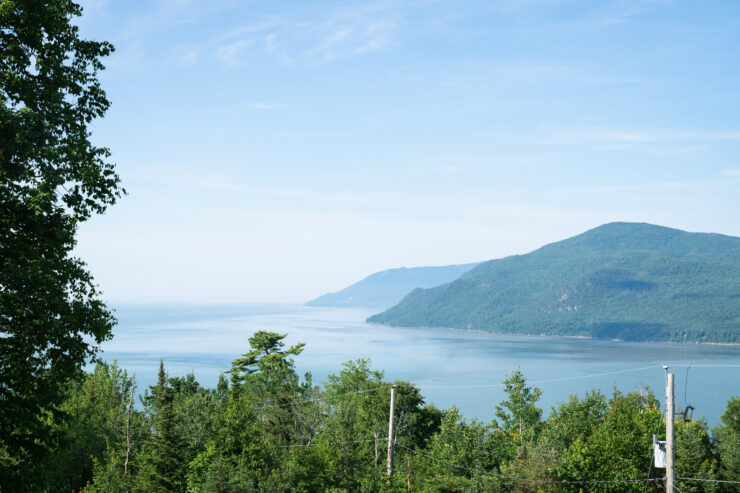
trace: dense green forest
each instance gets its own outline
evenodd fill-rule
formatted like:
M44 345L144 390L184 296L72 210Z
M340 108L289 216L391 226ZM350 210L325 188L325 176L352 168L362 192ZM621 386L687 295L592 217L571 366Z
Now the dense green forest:
M531 253L489 261L464 274L456 281L430 289L416 289L393 308L369 318L370 322L399 326L456 328L508 333L588 336L638 341L740 342L740 238L715 234L691 233L655 225L631 223L610 223L565 240L547 245Z
M299 492L414 491L442 492L493 491L663 491L663 471L652 468L652 433L666 434L659 403L651 392L612 393L608 396L596 391L574 396L552 409L546 420L537 404L542 391L529 385L519 370L503 376L507 398L496 407L492 422L469 421L454 407L443 411L426 404L418 388L406 381L389 382L365 360L348 362L320 386L295 372L294 357L301 353L303 345L285 348L282 335L260 331L250 338L251 349L221 377L215 389L206 389L191 375L170 378L161 366L157 384L147 389L137 407L135 380L115 364L99 363L94 371L67 386L63 403L47 416L51 432L38 440L48 451L42 460L24 461L10 449L0 449L2 492L211 492L288 491ZM738 485L718 481L740 481L740 399L733 398L711 435L704 421L676 419L676 476L681 492L738 491ZM393 475L385 475L390 387L396 385Z
M306 303L307 306L342 307L366 307L378 309L385 309L398 303L408 294L416 288L429 288L453 281L472 268L476 267L478 263L443 266L432 266L408 268L403 267L381 271L373 274L339 291L325 294Z

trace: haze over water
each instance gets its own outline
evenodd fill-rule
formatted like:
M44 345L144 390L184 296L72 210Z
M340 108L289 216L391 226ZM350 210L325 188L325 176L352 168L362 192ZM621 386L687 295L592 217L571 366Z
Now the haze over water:
M443 409L455 405L469 418L491 420L496 405L505 398L500 382L510 371L520 368L530 383L544 390L539 405L548 413L552 406L567 399L568 395L598 388L610 396L615 386L623 393L649 386L663 403L665 371L660 366L667 363L675 374L675 403L679 407L689 404L695 407L694 418L704 414L711 426L718 423L728 398L740 395L740 365L740 355L740 346L657 343L631 343L577 338L500 335L437 329L397 328L366 324L364 319L378 310L319 308L278 304L244 304L240 305L161 305L119 306L116 313L119 319L114 339L104 344L103 360L111 361L115 358L122 367L135 374L141 391L155 381L158 364L162 357L170 376L180 376L193 370L198 382L208 387L215 386L219 374L229 369L232 360L249 350L248 338L259 329L288 334L287 344L306 343L305 351L294 360L299 373L311 371L315 382L322 383L328 374L340 372L344 361L370 357L373 368L384 370L387 380L398 379L412 382L419 386L427 401Z

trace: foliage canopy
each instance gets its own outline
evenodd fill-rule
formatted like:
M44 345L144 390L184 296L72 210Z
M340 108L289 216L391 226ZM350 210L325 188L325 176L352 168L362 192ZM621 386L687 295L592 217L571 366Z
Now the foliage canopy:
M112 164L108 163L109 150L91 144L89 124L108 110L109 102L96 77L103 66L100 60L114 49L109 43L81 39L73 20L81 14L81 6L67 0L1 0L0 5L0 470L5 477L13 476L40 456L54 440L44 419L55 411L69 382L79 375L81 365L97 351L95 345L109 337L115 319L99 299L99 291L83 262L72 256L77 225L94 214L104 212L123 192Z

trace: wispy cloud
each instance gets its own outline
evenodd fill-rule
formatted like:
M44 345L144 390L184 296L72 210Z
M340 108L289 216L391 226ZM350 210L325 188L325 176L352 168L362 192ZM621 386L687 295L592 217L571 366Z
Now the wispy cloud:
M329 26L323 26L322 30L330 29L313 49L308 52L321 61L326 62L355 55L359 55L381 50L389 44L396 26L395 21L381 20L365 25L355 20L354 22L338 22Z
M668 129L595 129L593 130L566 130L552 133L551 138L560 142L603 144L609 143L616 144L622 143L639 144L665 142L740 141L740 130L719 130L715 131Z
M703 186L695 182L681 181L666 181L662 182L623 185L592 185L571 189L571 193L588 193L593 194L614 193L618 193L659 192L683 192L691 190L695 190Z
M231 49L238 43L240 47L251 47L259 53L285 64L299 63L325 63L382 50L391 44L402 14L401 4L380 2L371 5L355 4L338 9L314 13L305 11L295 15L280 14L263 21L235 27L215 40L217 58L226 65L232 67L237 66L239 57L247 55L244 50L238 51ZM224 50L230 55L223 59Z
M264 22L247 24L233 28L224 35L223 36L224 40L239 38L245 35L250 35L262 32L279 27L280 23L276 21L266 21Z
M216 55L219 61L224 65L230 67L237 67L242 65L245 60L245 51L254 44L254 40L250 39L246 39L238 41L222 46L217 50Z
M697 145L677 145L661 143L645 145L636 143L625 143L621 144L608 144L591 146L591 149L601 151L633 151L639 149L643 154L655 156L667 157L677 159L693 159L709 150L710 146L705 144Z
M721 172L721 175L725 177L738 178L740 178L740 168L737 168L733 169L727 169Z
M330 60L336 57L337 54L343 45L347 44L348 38L351 36L352 32L351 28L342 27L324 38L314 50L316 52L325 60Z
M137 10L138 14L122 21L123 28L115 37L128 43L137 40L144 41L149 36L153 34L171 30L173 28L201 22L205 17L214 15L228 8L227 4L220 5L206 2L200 2L193 0L160 0L147 4L149 9Z
M390 43L390 40L396 27L396 23L391 21L384 21L374 23L364 30L360 44L354 48L354 52L360 54L380 50Z
M489 169L498 169L526 165L531 163L534 159L532 157L522 155L512 156L503 154L499 155L484 155L460 153L454 153L450 154L441 154L432 156L422 161L422 166L409 168L409 172L414 173L427 173L432 172L449 173L472 172Z
M201 50L194 49L189 50L180 57L180 61L184 64L189 65L193 64L197 62L201 54Z
M601 24L623 24L629 22L635 18L657 7L663 7L670 4L672 0L615 0L602 6L598 1L594 4L600 7L598 11L594 12L591 16L592 19Z

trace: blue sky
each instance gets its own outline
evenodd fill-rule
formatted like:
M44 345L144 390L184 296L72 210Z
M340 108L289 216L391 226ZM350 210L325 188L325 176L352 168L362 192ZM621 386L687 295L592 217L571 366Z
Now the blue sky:
M86 260L109 302L304 301L389 267L463 263L522 253L610 221L644 221L683 229L740 235L740 49L740 3L733 1L609 0L393 1L289 1L87 0L79 24L84 36L113 42L116 48L100 78L113 106L93 128L94 142L109 147L129 194L107 213L80 227L78 254Z

